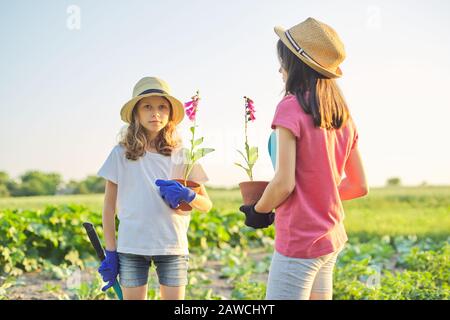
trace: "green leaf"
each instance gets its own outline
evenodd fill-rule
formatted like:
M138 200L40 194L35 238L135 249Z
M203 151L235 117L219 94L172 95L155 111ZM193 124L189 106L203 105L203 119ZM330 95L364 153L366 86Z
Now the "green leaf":
M236 162L234 163L237 167L238 166L242 168L247 172L248 170L249 169L240 164Z
M253 164L257 161L258 157L258 148L256 147L251 147L249 151L249 164Z
M199 145L203 142L204 138L205 137L202 137L198 139L194 142L194 147L198 146Z
M251 167L249 168L247 168L240 164L236 162L237 163L233 163L236 165L240 167L245 170L247 174L251 181L252 179L252 172Z
M249 164L247 159L243 152L237 149L237 150L242 156L247 164L248 165Z
M216 150L215 149L209 148L202 148L196 151L192 160L194 160L191 162L195 163L195 162L209 153L210 153Z

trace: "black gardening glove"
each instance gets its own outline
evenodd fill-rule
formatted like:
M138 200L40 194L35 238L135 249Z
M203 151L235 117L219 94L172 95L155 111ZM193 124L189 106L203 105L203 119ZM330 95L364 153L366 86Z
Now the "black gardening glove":
M253 228L257 229L262 228L266 228L270 226L274 221L274 214L273 212L267 213L258 213L255 209L255 204L251 205L243 205L238 209L246 215L245 224L246 225Z

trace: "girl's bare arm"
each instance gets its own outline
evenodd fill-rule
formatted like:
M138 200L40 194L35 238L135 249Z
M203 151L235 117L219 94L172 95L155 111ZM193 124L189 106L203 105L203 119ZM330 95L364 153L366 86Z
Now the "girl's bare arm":
M115 220L115 216L117 193L117 184L116 184L108 180L107 179L105 189L105 195L104 202L102 219L106 249L109 251L116 251Z
M291 194L295 187L296 150L296 139L290 130L283 127L276 127L279 132L279 156L277 170L274 177L265 190L261 198L256 205L254 209L258 212L263 213L271 212L275 208L285 201L287 197Z
M192 200L189 204L194 208L205 213L210 211L212 207L212 202L209 197L206 190L205 186L203 184L200 186L200 190L197 194L193 201Z
M338 188L341 200L349 200L367 195L369 190L366 177L365 172L362 161L359 151L356 146L351 152L347 161L344 169L346 176L341 182Z

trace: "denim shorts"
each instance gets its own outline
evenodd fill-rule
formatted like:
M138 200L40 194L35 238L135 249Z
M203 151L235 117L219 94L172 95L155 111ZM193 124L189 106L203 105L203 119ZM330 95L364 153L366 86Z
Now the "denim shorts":
M145 285L148 283L148 275L152 261L156 267L156 271L160 285L175 287L187 285L187 275L189 256L187 255L160 255L148 256L125 253L118 253L119 259L119 275L120 285L127 288L130 287L137 287Z
M317 258L311 259L294 258L285 256L275 250L272 259L268 279L266 295L266 299L271 300L308 300L311 293L328 294L332 294L333 286L333 270L338 256L343 248L334 252Z

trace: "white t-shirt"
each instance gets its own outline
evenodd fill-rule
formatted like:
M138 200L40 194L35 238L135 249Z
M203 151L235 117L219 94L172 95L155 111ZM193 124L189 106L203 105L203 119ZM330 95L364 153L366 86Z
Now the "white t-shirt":
M98 172L97 175L113 182L118 185L118 190L116 207L119 223L117 251L123 253L127 253L143 255L175 255L188 254L187 232L190 220L190 214L182 215L178 214L166 204L159 194L159 187L154 184L157 179L167 180L182 177L184 165L180 160L184 156L181 148L174 151L172 157L156 153L147 152L136 161L126 159L124 147L118 144L113 149L103 165ZM197 162L187 179L203 184L209 180L201 165Z

